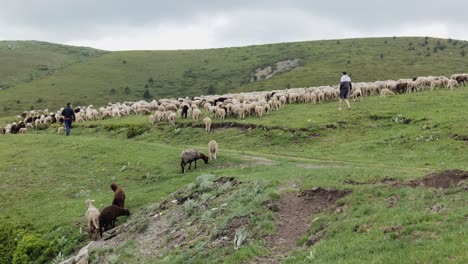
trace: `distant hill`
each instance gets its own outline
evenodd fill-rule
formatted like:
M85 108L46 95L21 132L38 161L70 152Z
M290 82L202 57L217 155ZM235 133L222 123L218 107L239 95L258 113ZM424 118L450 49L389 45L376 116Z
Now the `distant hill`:
M468 72L468 45L466 41L417 37L395 37L393 38L374 38L312 41L202 50L150 51L130 51L108 52L85 48L65 46L40 42L0 42L0 58L10 62L0 64L0 84L14 86L0 90L0 116L12 115L24 110L43 108L54 109L69 101L75 104L88 104L103 105L110 101L117 101L160 98L194 96L206 94L275 89L336 84L342 71L349 71L354 81L369 81L404 78L425 75L449 75L456 72ZM8 67L10 63L15 67Z
M90 48L69 46L37 41L0 41L0 88L4 89L21 83L30 82L45 76L52 74L58 69L73 63L83 61L103 54L107 52Z

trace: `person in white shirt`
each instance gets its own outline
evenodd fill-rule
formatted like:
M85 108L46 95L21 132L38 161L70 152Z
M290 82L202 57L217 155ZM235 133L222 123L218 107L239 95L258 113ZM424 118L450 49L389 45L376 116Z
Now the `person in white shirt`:
M348 109L352 109L351 108L348 98L348 95L350 92L352 88L351 79L347 74L346 72L342 72L342 76L340 80L340 87L339 102L339 106L338 110L342 110L342 103L343 99L344 99L347 105Z

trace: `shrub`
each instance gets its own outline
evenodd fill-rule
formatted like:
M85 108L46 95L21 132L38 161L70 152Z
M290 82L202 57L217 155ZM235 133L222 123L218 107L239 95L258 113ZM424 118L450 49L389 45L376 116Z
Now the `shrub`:
M42 263L46 261L46 258L44 252L48 245L48 242L42 238L36 235L32 234L25 234L18 242L17 247L13 255L13 264L20 263L26 263L37 262Z
M197 181L199 188L199 190L203 192L208 191L213 189L214 182L214 175L208 174L203 174L197 177Z
M186 216L191 216L196 210L199 205L195 200L189 199L188 200L187 199L183 205L185 212L188 215Z
M0 263L12 263L13 258L13 254L16 248L17 244L17 239L19 235L19 233L16 228L15 226L8 224L1 224L0 227L0 241L3 241L0 245Z

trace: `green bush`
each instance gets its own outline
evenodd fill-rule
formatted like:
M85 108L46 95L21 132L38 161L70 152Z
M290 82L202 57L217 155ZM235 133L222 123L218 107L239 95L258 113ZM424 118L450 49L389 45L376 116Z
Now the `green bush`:
M2 241L0 244L0 263L12 263L13 258L13 254L16 249L17 243L17 237L21 235L19 233L15 226L8 224L1 224L0 227L0 241Z
M27 263L43 263L47 260L44 253L48 245L48 242L42 238L36 235L32 234L26 234L19 240L15 251L13 255L13 261L12 263L16 264L16 263L20 264Z

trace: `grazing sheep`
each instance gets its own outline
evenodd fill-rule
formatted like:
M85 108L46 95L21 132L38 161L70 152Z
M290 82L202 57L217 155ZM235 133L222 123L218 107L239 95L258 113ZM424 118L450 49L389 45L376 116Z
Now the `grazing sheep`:
M262 106L255 106L255 112L258 117L262 117L264 112L264 107Z
M27 129L28 128L20 128L18 131L18 133L22 133L22 134L26 133Z
M1 127L0 128L0 134L5 134L5 129Z
M356 102L359 97L360 101L362 101L363 94L361 88L357 87L353 90L353 91L350 97L351 98Z
M181 116L183 118L187 118L188 116L188 114L189 106L185 104L183 105L181 111L182 109Z
M112 206L105 207L101 212L99 216L99 228L100 236L102 237L103 228L105 232L106 231L109 230L109 227L114 228L115 226L115 221L118 216L120 216L125 215L130 216L130 212L128 209L119 207L115 205L110 205Z
M63 134L64 132L64 127L59 127L57 130L57 134Z
M223 108L217 108L216 111L215 115L222 120L224 120L226 115L226 110Z
M110 186L114 193L114 196L112 204L120 207L124 208L125 197L125 193L117 184L113 182Z
M84 202L87 204L88 208L85 214L85 217L87 222L88 232L93 240L97 240L98 236L99 224L99 218L100 214L97 208L91 204L95 201L93 200L89 200L89 199Z
M189 149L184 151L183 151L180 156L181 158L181 165L182 173L186 172L185 171L185 165L188 164L189 164L189 171L191 168L191 163L194 162L195 162L195 170L196 168L196 164L197 160L202 159L204 160L205 164L208 164L208 157L202 153L201 153L197 150L193 149Z
M210 132L211 127L212 123L212 121L210 117L206 117L203 119L205 126L205 131Z
M171 112L168 116L167 119L170 125L175 126L175 123L177 114L175 112Z
M199 119L201 115L201 110L197 109L194 109L192 112L192 116L194 120L198 122Z
M389 89L385 88L383 89L382 89L380 93L380 97L385 97L387 95L394 95L394 93Z
M216 141L215 140L211 140L208 144L208 147L210 160L215 160L217 159L217 155L218 145Z

